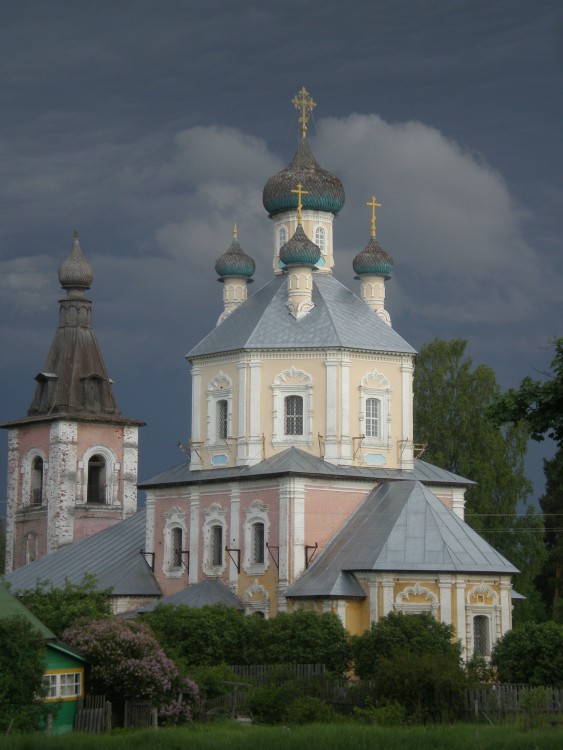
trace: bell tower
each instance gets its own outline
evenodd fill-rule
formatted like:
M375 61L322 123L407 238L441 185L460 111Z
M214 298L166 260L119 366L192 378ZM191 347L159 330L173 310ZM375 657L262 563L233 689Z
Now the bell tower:
M92 325L92 303L85 295L93 280L92 268L83 253L75 229L71 251L59 268L59 281L67 295L59 301L59 322L43 369L35 378L37 384L32 402L26 417L1 425L8 430L8 469L6 543L6 571L10 572L66 545L97 532L131 515L137 508L137 492L138 428L144 423L123 417L118 409L100 349Z

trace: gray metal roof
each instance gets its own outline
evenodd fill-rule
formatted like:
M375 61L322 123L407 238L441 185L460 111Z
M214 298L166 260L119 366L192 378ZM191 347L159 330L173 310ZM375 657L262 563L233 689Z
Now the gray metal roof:
M482 574L514 574L520 572L516 568L418 481L386 482L369 494L308 569L285 593L289 597L344 596L364 595L354 577L342 575L360 571L477 573Z
M80 583L86 573L94 574L101 589L111 588L114 596L160 596L162 592L150 568L140 551L145 545L145 531L146 511L142 510L123 521L91 536L73 543L10 573L6 574L5 578L11 585L13 591L34 588L39 580L49 580L54 587L63 586L66 578L74 583Z
M415 460L413 471L380 467L362 467L335 465L326 461L303 450L292 447L253 466L235 467L190 471L188 460L140 483L139 487L143 489L170 486L228 481L239 479L249 479L290 474L331 478L369 480L379 481L384 480L419 480L428 484L473 486L475 482L420 460Z
M339 348L397 353L415 353L414 349L389 326L385 323L361 300L331 275L319 273L314 275L313 296L314 308L303 318L296 320L289 312L287 305L287 275L276 277L250 297L188 353L189 358L240 350Z
M194 608L198 608L220 604L244 611L244 604L241 599L228 588L219 578L208 578L198 583L190 585L173 594L139 608L137 612L141 613L153 611L158 605L172 605L176 606L183 605Z

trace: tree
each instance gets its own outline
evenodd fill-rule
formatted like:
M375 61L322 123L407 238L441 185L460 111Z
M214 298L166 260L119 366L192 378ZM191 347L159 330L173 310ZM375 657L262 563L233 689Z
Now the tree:
M461 643L453 640L454 634L453 626L440 622L430 615L425 613L408 615L398 612L391 612L380 621L372 623L371 628L359 636L354 637L352 646L356 674L362 679L372 679L378 674L382 660L391 659L399 652L408 652L411 658L423 655L440 656L459 666L461 658Z
M105 694L107 698L119 704L126 700L148 700L161 709L161 716L190 719L190 702L179 706L176 699L180 691L191 694L193 702L197 697L197 686L193 683L182 679L173 661L167 657L149 628L146 624L118 618L113 618L86 623L64 631L63 640L79 650L90 663L90 689L94 692Z
M502 430L490 420L489 411L500 391L493 370L483 364L473 368L472 360L464 354L468 343L460 338L447 341L436 339L423 347L417 359L414 382L414 416L415 442L427 445L423 459L477 482L466 493L466 521L522 571L516 585L529 600L522 609L541 617L542 608L541 599L534 585L534 580L542 565L545 555L541 535L543 527L542 518L526 502L532 486L524 475L524 460L528 434L521 424L511 425ZM526 507L524 516L516 515L517 507Z
M528 622L506 633L495 645L491 658L493 666L497 669L500 680L504 682L525 683L563 688L563 625L552 622L536 623Z
M45 663L45 639L24 616L18 615L0 619L0 734L13 729L23 731L38 730L42 718L47 712L45 705L39 699L46 694L44 679Z
M546 486L544 495L540 499L540 505L544 514L545 532L544 538L548 555L542 572L538 579L538 584L542 592L549 613L556 622L563 623L563 454L563 447L559 449L551 460L544 459L544 471L546 479Z
M524 421L532 440L541 441L547 436L557 443L559 448L563 448L563 337L554 340L555 355L551 363L551 372L546 374L547 379L543 381L535 380L528 376L523 379L518 389L511 388L503 394L498 395L490 410L491 418L498 424L512 423L516 425Z
M91 574L86 574L80 584L75 584L66 579L63 588L54 587L49 581L39 581L34 588L17 592L17 598L39 619L58 636L67 628L84 621L96 620L111 617L111 606L109 600L110 589L102 590L98 588L96 577Z

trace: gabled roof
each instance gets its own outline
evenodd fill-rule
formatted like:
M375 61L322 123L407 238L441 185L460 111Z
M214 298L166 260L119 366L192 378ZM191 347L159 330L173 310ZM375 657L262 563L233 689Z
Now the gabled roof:
M0 583L0 619L6 619L13 616L18 616L23 617L47 640L54 640L57 636L45 625L12 594L10 592L4 584Z
M66 579L74 583L80 583L86 573L95 574L100 589L111 588L113 596L160 596L162 592L149 566L141 553L145 543L145 531L146 511L142 510L123 521L93 535L73 543L10 573L5 576L15 591L34 587L39 580L48 580L54 587L63 586Z
M387 482L370 492L343 526L335 535L312 565L286 592L287 597L344 596L364 595L351 573L371 571L384 572L443 572L511 575L520 572L516 568L419 482L406 481L402 482Z
M361 467L337 465L328 462L303 450L293 447L251 466L220 468L190 471L188 460L138 484L141 489L233 480L238 478L242 480L291 474L324 478L354 479L379 481L384 480L419 480L427 484L473 486L475 483L458 475L420 460L414 461L414 470L410 471L380 467Z
M313 298L314 308L303 318L296 320L289 312L287 305L287 275L277 276L249 298L188 353L188 358L210 355L239 350L298 349L345 349L412 354L416 351L389 326L380 319L367 305L331 275L319 273L314 275Z
M190 585L173 594L148 604L137 610L140 613L153 611L158 605L172 605L176 606L183 605L194 608L199 608L219 604L244 611L244 604L241 599L228 588L219 578L208 578L198 583Z

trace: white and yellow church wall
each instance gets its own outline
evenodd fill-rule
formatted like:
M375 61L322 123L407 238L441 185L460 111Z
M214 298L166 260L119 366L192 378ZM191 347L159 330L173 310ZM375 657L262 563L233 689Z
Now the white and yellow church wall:
M413 359L412 355L373 354L360 352L274 350L199 358L192 366L192 469L253 464L295 445L332 463L409 469L413 468L412 423L412 391ZM303 398L303 435L284 435L284 397L297 394ZM365 436L365 405L368 397L379 400L380 419L379 434L373 437ZM217 403L223 400L228 404L228 437L219 437L217 429Z
M477 626L475 618L482 619L481 637L485 642L481 644L486 656L490 655L494 643L512 626L511 595L512 586L509 576L446 574L398 574L390 573L355 573L366 595L366 599L291 599L289 606L290 611L298 609L314 609L318 611L333 611L338 614L350 634L361 634L369 628L372 622L377 622L391 612L416 613L425 612L454 628L454 638L461 641L464 659L474 656Z
M321 256L314 273L331 273L334 265L333 238L333 229L334 215L329 212L303 209L301 223L304 231L308 238L320 247ZM281 212L272 217L274 224L274 250L273 271L278 275L283 272L283 266L280 262L279 253L280 247L293 236L298 226L297 210Z

